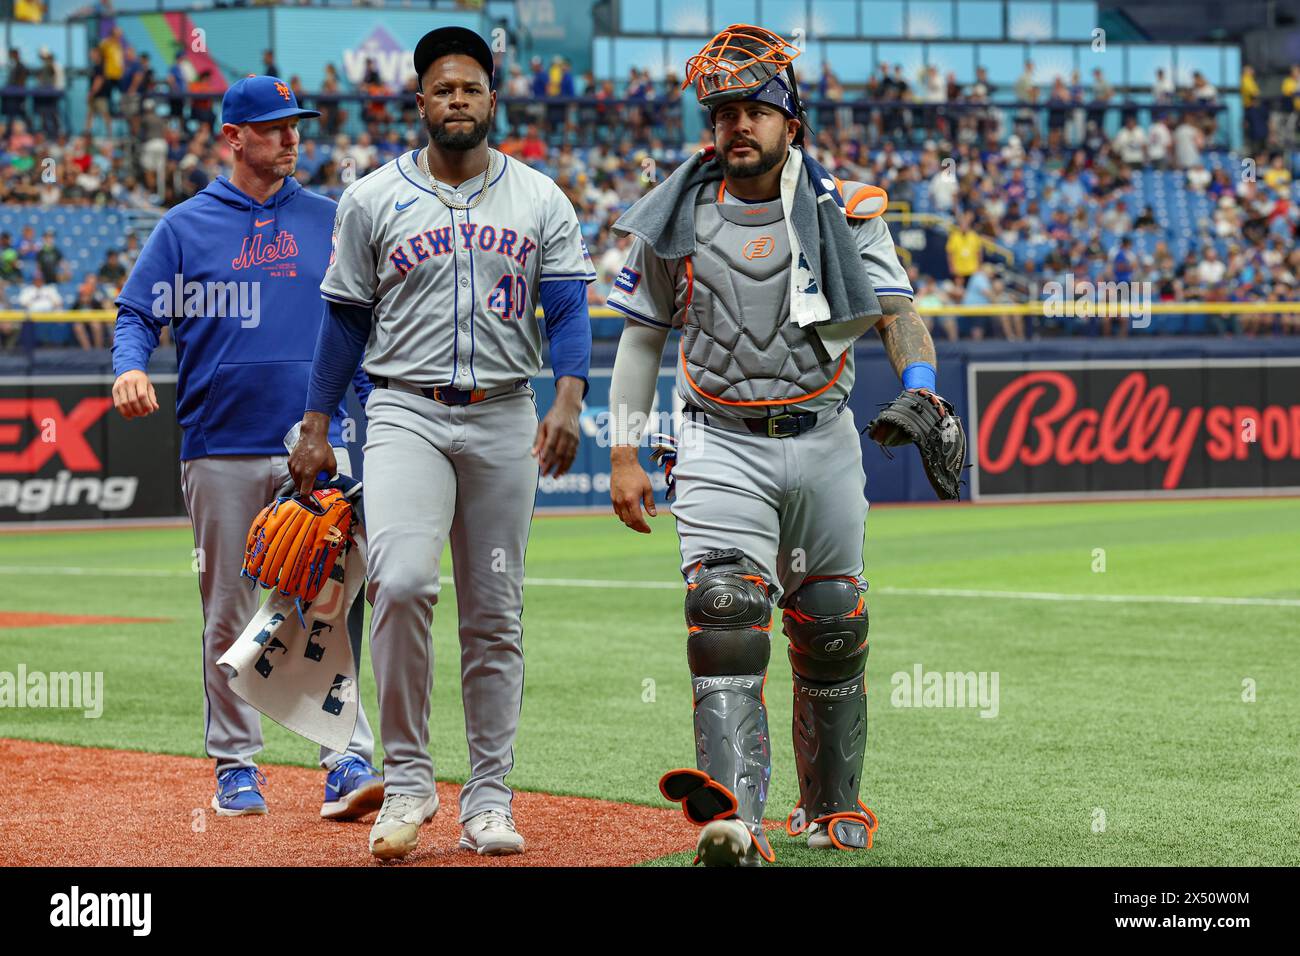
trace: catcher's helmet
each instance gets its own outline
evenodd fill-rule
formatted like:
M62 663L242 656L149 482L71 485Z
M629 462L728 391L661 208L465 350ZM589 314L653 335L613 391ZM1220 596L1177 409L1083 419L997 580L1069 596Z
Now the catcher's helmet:
M802 52L777 34L760 27L742 24L733 24L720 32L698 53L686 61L684 88L694 83L698 101L712 113L722 103L743 99L770 103L789 117L799 119L801 126L795 140L796 146L802 142L807 124L791 63Z

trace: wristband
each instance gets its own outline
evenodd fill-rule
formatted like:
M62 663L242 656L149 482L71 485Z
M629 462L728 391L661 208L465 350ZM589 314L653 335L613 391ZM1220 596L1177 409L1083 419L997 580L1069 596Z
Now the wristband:
M904 368L901 375L901 379L904 389L909 390L924 388L934 393L936 382L936 367L925 362L914 362Z

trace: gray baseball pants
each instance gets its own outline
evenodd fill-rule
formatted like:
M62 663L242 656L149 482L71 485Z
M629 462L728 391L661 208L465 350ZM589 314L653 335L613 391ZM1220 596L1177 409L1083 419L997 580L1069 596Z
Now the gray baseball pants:
M677 463L673 471L677 490L672 507L680 544L683 574L689 576L700 559L711 550L740 548L775 586L772 597L777 604L800 587L806 578L821 576L862 576L863 547L868 505L859 439L851 410L845 409L837 418L797 437L776 438L710 425L708 415L694 421L687 411L681 424Z
M263 592L255 583L240 575L249 529L256 516L275 496L289 476L287 456L217 456L181 461L182 490L194 530L203 613L204 738L206 754L216 759L216 772L255 765L254 757L263 746L260 713L231 689L217 662L239 636L258 609ZM373 762L373 732L361 707L348 751L369 763ZM360 662L364 607L360 595L348 614L348 630L355 661ZM346 448L334 448L340 473L350 472L350 460ZM322 747L320 754L321 765L331 770L341 755Z
M369 549L369 596L372 604L371 653L378 693L387 792L428 796L434 792L435 767L428 750L433 654L430 631L433 608L440 594L440 559L450 540L459 618L462 690L470 775L460 794L460 821L492 808L509 812L513 794L504 779L511 768L523 690L522 621L524 561L539 475L537 461L529 454L539 425L532 390L527 387L471 405L451 406L394 388L375 389L369 400L364 497Z

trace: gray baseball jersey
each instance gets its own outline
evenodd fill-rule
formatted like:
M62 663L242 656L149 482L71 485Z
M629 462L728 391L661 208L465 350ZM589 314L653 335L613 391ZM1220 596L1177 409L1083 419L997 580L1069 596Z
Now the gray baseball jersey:
M535 317L541 282L578 279L594 282L595 274L572 204L551 179L495 150L490 150L488 193L474 209L454 210L441 203L417 162L418 150L406 153L348 187L340 201L335 220L333 253L321 289L325 299L373 308L374 321L363 364L365 372L422 386L449 385L463 389L489 389L538 374L541 363L541 331ZM455 203L473 203L483 188L484 174L458 185L438 184L444 196Z
M522 614L524 557L538 480L538 462L530 453L539 422L528 385L466 405L445 405L418 391L437 386L486 391L530 378L540 371L541 331L535 317L542 282L596 279L572 205L552 180L492 149L488 171L464 183L437 186L448 202L478 206L455 210L438 197L418 165L416 152L406 153L348 188L338 206L332 260L320 289L328 300L371 307L374 319L362 367L372 376L391 380L369 398L364 490L372 619L372 652L384 749L386 791L428 797L434 792L435 765L428 751L432 653L430 621L441 590L439 565L444 547L451 542L459 618L462 684L470 773L459 798L461 821L490 809L509 811L513 794L507 785L523 692Z
M852 389L854 370L852 349L842 359L824 360L815 332L792 325L789 316L790 247L780 203L747 204L724 193L722 203L697 206L698 253L690 259L663 260L640 238L634 240L607 304L635 321L652 326L684 329L681 355L677 360L677 389L682 399L696 406L733 417L762 417L774 403L759 400L780 397L781 412L812 411L839 405ZM868 275L878 295L914 295L898 257L887 225L877 217L847 219Z

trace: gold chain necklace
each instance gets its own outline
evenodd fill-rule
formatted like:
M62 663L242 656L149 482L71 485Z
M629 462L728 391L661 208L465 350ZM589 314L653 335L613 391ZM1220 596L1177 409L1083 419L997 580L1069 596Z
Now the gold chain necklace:
M466 204L457 203L445 197L440 189L436 180L432 175L428 162L427 153L428 147L419 153L419 167L428 179L437 198L448 208L458 210L472 210L480 204L486 195L493 173L493 157L492 152L489 148L487 167L484 174L484 181L481 189L472 201Z

